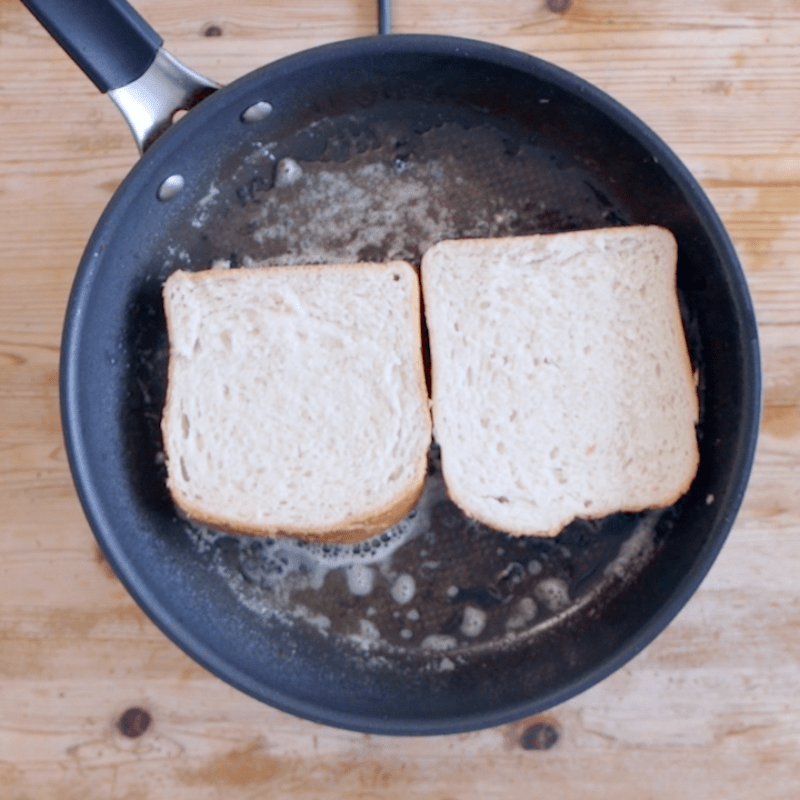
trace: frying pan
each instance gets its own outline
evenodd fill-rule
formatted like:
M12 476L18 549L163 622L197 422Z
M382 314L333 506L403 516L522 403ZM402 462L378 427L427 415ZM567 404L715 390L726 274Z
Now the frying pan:
M697 183L669 148L635 116L592 85L535 57L480 42L437 36L377 36L331 44L284 58L219 89L164 53L158 36L125 2L25 2L102 90L121 106L144 153L103 212L79 265L65 318L60 380L63 427L73 477L87 518L106 558L136 601L168 637L214 674L265 703L327 725L386 734L443 734L491 726L540 712L590 687L627 662L665 628L697 588L723 545L743 497L754 453L760 410L760 366L754 314L742 270L722 224ZM276 264L402 258L418 263L423 249L441 238L511 235L641 223L667 226L679 241L678 292L700 399L700 467L690 491L670 509L573 522L556 539L515 538L468 520L447 498L434 443L424 493L405 520L364 544L329 546L232 536L191 524L177 513L166 490L159 422L165 391L167 345L160 287L173 269L208 269L216 260L243 269L251 258ZM192 108L170 126L176 108Z

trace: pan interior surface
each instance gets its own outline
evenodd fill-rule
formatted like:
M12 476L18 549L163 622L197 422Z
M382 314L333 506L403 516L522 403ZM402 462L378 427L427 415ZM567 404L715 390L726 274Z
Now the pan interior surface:
M725 539L743 494L755 444L760 386L754 321L743 277L722 226L697 185L664 144L613 101L560 70L521 54L454 39L402 36L342 43L291 57L250 75L207 99L157 142L121 187L92 236L73 289L62 357L62 403L68 450L81 500L105 555L139 604L176 643L218 676L271 705L326 724L380 733L434 734L484 727L542 711L595 683L641 650L673 617L700 583ZM468 520L447 498L434 444L425 489L416 508L400 524L365 543L335 547L228 535L188 522L177 514L166 489L160 428L168 352L160 286L174 269L245 268L252 263L288 264L405 259L418 266L422 251L439 239L565 231L627 224L659 224L672 230L679 244L678 291L700 398L700 469L690 492L670 509L573 522L556 539L515 538ZM183 190L167 201L158 200L159 187L173 174L183 177ZM244 111L266 101L273 112L252 123Z

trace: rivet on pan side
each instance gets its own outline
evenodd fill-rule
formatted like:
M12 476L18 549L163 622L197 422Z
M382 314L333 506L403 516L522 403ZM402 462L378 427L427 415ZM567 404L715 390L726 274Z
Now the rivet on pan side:
M164 180L159 187L157 194L159 200L164 201L170 200L180 193L184 186L185 182L183 176L179 174L174 174Z
M271 104L265 101L260 101L247 108L241 115L241 120L246 123L253 123L261 121L271 114L273 108Z

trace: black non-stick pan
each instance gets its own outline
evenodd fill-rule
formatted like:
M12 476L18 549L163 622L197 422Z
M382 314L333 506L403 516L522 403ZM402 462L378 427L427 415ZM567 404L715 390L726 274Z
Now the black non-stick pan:
M724 228L696 181L659 138L619 104L575 76L531 56L487 44L448 37L391 35L341 42L284 58L218 90L163 53L158 36L123 2L28 2L97 84L123 108L145 152L110 202L88 243L69 302L63 339L61 389L64 434L78 494L104 555L137 602L168 636L215 675L268 704L329 725L393 735L447 733L490 726L542 711L595 684L634 656L666 626L697 588L727 536L743 496L755 448L760 407L760 371L754 314L741 268ZM263 259L275 264L402 258L418 263L424 248L442 238L528 234L640 223L669 227L679 241L678 290L700 398L700 468L689 493L670 509L572 523L555 539L515 538L468 520L446 497L434 444L425 490L416 508L397 526L360 545L334 547L225 535L182 520L168 496L159 429L168 354L160 286L174 269L241 268ZM194 107L169 127L176 107Z

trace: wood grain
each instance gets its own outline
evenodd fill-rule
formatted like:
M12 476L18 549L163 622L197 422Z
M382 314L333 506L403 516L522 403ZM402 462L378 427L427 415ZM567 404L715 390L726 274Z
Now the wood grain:
M671 626L633 661L602 683L540 718L477 733L428 739L374 737L324 728L263 706L207 674L166 639L133 603L99 554L73 490L60 433L57 380L60 331L71 280L85 242L109 197L138 157L124 122L16 0L0 0L0 678L0 797L9 800L271 798L504 798L750 798L786 800L800 796L800 384L800 104L796 100L800 61L800 6L792 0L615 0L511 0L505 3L397 1L394 11L395 31L453 34L501 43L543 57L596 83L645 120L679 155L704 186L728 228L745 268L759 319L764 371L764 416L756 464L741 513L722 553L702 587ZM377 25L374 4L360 0L304 3L251 0L138 0L134 4L163 35L168 49L199 71L224 83L278 57L333 40L371 34ZM130 738L116 724L129 708L142 708L151 720L141 736Z

